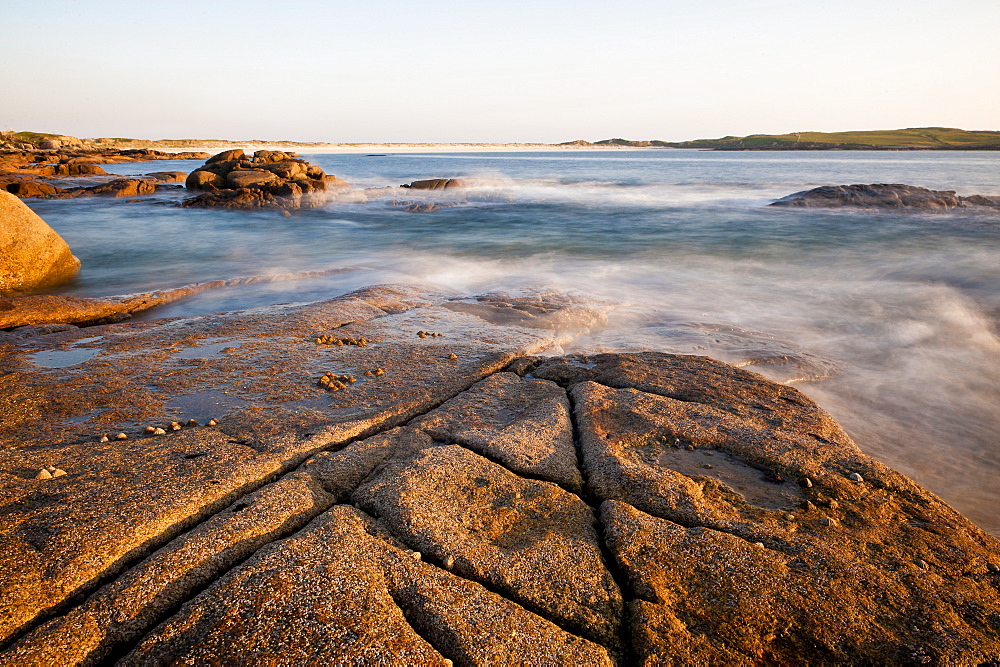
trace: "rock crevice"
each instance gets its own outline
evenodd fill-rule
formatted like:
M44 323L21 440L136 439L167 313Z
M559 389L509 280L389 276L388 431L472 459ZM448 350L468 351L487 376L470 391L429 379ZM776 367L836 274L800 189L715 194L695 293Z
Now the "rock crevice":
M394 286L364 290L328 302L191 318L64 330L0 343L0 448L0 560L8 576L0 590L1 663L151 662L288 660L490 664L523 660L553 664L988 662L1000 652L999 544L920 486L866 456L830 417L800 392L703 357L647 353L530 358L556 346L578 304L548 303L550 328L499 324L446 306L453 296ZM329 372L357 379L332 393L316 381ZM317 336L333 331L368 345L318 345ZM194 410L220 418L217 426L186 425ZM173 421L179 428L148 435L142 425ZM57 352L76 355L67 366L44 366ZM126 438L99 442L96 435L120 430ZM67 474L34 479L47 466ZM579 313L582 327L596 320L594 313Z

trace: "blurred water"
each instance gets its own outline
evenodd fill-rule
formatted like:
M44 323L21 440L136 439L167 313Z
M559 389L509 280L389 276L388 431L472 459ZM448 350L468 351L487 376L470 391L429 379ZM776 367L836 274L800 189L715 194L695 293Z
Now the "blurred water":
M993 510L1000 499L1000 217L966 212L928 215L766 209L771 200L816 185L885 182L956 190L961 194L1000 194L1000 154L981 152L736 153L664 151L305 156L356 186L378 187L434 177L484 177L504 180L501 197L426 214L408 213L381 200L362 204L332 202L285 218L274 212L246 213L174 208L182 193L165 193L135 204L106 199L27 201L65 238L83 262L83 273L65 292L92 296L151 290L193 282L249 275L344 268L343 273L310 280L262 284L209 292L161 309L150 316L182 315L283 302L316 300L379 282L417 282L471 292L550 286L595 295L616 303L608 327L575 341L574 350L649 349L706 354L794 383L832 412L867 451L933 490L990 531L1000 535L1000 519ZM108 165L107 171L121 174L194 169L195 161ZM448 191L433 195L444 202L456 198Z

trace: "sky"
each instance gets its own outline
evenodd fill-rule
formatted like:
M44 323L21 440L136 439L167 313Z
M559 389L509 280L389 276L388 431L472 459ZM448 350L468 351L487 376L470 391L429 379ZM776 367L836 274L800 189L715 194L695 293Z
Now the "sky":
M157 2L0 0L0 127L88 137L247 139L344 142L557 142L613 138L679 140L749 134L939 126L1000 131L1000 0L903 1L677 0L510 0L487 2L368 0L275 2L214 0Z

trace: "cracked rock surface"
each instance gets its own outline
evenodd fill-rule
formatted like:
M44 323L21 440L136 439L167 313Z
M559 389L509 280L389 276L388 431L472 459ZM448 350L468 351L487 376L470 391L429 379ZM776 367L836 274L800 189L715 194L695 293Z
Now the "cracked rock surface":
M0 664L333 663L362 664L716 664L831 663L977 664L1000 660L1000 544L920 486L867 456L829 416L799 391L703 357L649 353L556 356L565 333L601 320L600 306L553 295L475 299L405 286L379 286L321 302L185 318L79 328L37 327L0 338ZM322 375L350 378L331 388ZM49 467L67 474L35 479Z

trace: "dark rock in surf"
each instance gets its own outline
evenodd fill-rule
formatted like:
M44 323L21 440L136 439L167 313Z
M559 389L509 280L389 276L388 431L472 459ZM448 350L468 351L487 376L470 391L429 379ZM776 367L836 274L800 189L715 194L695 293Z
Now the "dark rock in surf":
M937 191L915 186L900 184L857 184L853 185L824 186L792 194L774 202L769 206L795 208L839 208L882 209L912 211L942 211L971 207L1000 209L1000 197L973 195L966 197L959 196L953 191Z

